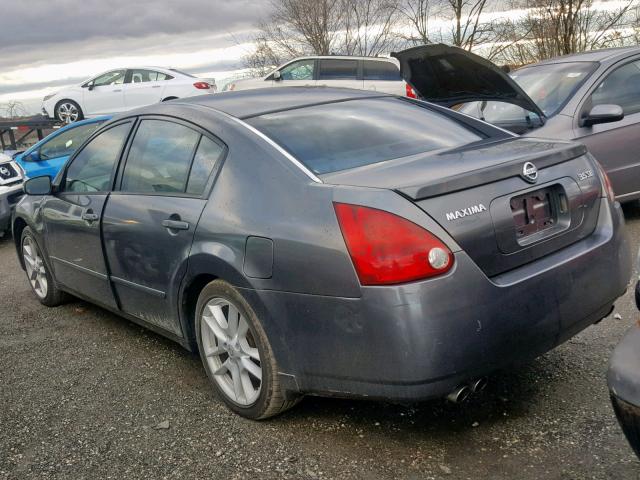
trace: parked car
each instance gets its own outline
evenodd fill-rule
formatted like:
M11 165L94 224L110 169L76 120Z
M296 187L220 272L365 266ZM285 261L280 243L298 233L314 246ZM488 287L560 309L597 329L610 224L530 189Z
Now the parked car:
M11 157L0 153L0 238L11 226L11 218L13 209L23 194L23 173L18 164L13 161Z
M370 90L387 93L415 97L414 93L402 79L397 62L393 59L380 57L330 56L312 56L293 59L263 77L237 80L225 84L224 91L232 91L270 87L313 86L341 87Z
M17 154L14 159L22 168L27 178L48 175L54 178L73 152L103 123L111 118L111 116L101 116L72 123L57 130L22 153Z
M489 61L459 48L442 45L419 46L393 55L399 59L403 76L423 99L443 105L459 107L460 111L523 135L566 140L576 140L586 145L608 173L618 200L628 201L640 198L640 120L640 47L607 49L560 57L524 67L509 75Z
M613 407L622 429L636 454L640 459L640 320L638 320L614 351L610 364L608 375L608 381ZM637 307L640 311L640 281L637 282L635 290L635 298ZM640 255L639 257L639 269L640 267Z
M200 353L213 387L232 410L252 419L266 418L281 412L306 393L410 401L446 396L457 402L484 384L484 377L496 369L540 355L606 316L629 283L632 262L622 211L597 163L580 144L524 138L451 110L404 97L348 89L286 88L254 90L156 104L122 116L102 126L72 157L53 185L49 176L26 181L27 197L18 204L13 225L18 256L37 298L46 306L59 305L67 291L136 321Z
M117 69L102 73L78 85L44 96L42 111L44 115L57 119L64 123L70 123L94 116L117 113L158 102L216 92L215 80L195 77L175 69L154 67L143 67L139 68Z

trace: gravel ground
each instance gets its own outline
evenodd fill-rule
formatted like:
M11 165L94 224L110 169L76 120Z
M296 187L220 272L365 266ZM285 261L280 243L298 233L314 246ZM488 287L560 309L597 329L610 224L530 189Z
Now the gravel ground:
M11 241L3 238L0 242L0 297L4 306L0 315L0 478L184 478L241 479L248 478L435 479L640 479L640 466L619 429L609 404L605 373L610 352L631 324L639 318L630 293L618 301L615 311L622 319L612 316L521 370L494 374L486 390L462 406L436 401L408 407L371 402L308 398L285 415L259 424L231 414L213 395L198 358L165 339L101 309L79 301L52 310L42 306L33 298L23 272L19 269ZM640 207L627 209L628 224L636 252L640 241Z

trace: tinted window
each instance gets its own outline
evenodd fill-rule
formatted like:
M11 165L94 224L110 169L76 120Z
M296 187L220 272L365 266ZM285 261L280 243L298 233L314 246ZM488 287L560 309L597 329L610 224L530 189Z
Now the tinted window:
M65 156L69 156L100 126L102 122L93 123L76 127L61 133L43 145L40 149L40 158L44 160Z
M124 84L125 74L125 70L116 70L102 75L93 80L94 87L111 85L120 84Z
M363 70L365 80L380 80L397 81L401 80L400 72L397 66L390 62L382 61L364 61Z
M416 104L396 98L380 98L346 101L297 109L264 115L250 119L250 123L279 144L314 172L320 174L352 168L439 149L461 146L481 139L479 135L452 119Z
M622 107L626 115L640 112L640 61L636 61L625 65L615 70L605 78L601 84L596 89L591 96L592 106L603 104L614 104Z
M139 126L129 152L122 180L121 191L137 193L184 193L192 159L200 136L198 132L182 125L160 120L143 120Z
M131 71L131 83L139 83L168 80L174 78L166 74L160 72L149 70L137 69Z
M214 167L224 150L223 146L203 136L198 146L189 177L186 193L201 196L204 192L205 188L212 171Z
M111 176L130 128L130 124L126 123L112 128L100 134L90 141L78 154L73 160L66 173L64 190L71 192L100 192L110 190Z
M314 77L314 67L315 63L314 60L301 60L286 66L280 70L281 79L286 80L312 80Z
M319 80L331 80L346 79L355 80L357 77L358 64L357 60L322 59L324 60L320 60L319 75Z

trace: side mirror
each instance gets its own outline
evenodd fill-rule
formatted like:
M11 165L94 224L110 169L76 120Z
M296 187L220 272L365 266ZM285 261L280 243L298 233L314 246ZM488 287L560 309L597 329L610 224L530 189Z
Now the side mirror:
M27 195L48 195L52 193L52 184L50 176L41 176L26 180L24 186L24 190Z
M35 150L31 152L25 157L24 156L24 161L33 162L38 162L42 159L41 158L39 150Z
M277 81L281 81L282 79L280 71L275 71L272 76L273 80Z
M619 121L624 118L624 113L621 106L612 104L600 104L602 105L597 105L592 108L589 113L583 120L583 126L589 127L598 124L610 123Z
M91 82L87 85L88 90L91 91L94 89L94 84L95 83Z

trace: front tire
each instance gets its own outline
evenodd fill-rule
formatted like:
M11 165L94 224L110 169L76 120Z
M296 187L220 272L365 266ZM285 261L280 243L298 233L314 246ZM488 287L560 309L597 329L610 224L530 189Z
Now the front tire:
M241 294L229 284L221 280L216 280L209 283L201 292L197 303L195 323L198 348L205 370L217 394L231 410L244 417L256 420L265 419L279 414L296 404L299 398L288 398L280 385L277 364L266 335L258 318Z
M57 306L65 302L66 298L66 294L58 288L45 262L41 252L30 227L25 227L21 236L21 253L23 262L29 283L33 292L41 303L46 306L53 307Z
M80 107L76 102L71 100L66 99L61 101L56 104L54 115L56 119L65 124L69 124L84 119L83 111Z

